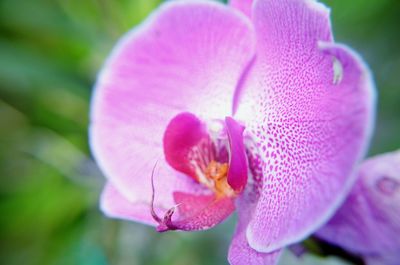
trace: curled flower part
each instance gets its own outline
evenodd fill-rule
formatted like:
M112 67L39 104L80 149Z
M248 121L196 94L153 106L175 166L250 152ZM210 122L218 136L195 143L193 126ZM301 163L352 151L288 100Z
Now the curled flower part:
M229 138L229 152L230 150L229 169L227 179L228 184L238 193L242 191L247 183L248 176L247 175L247 158L245 153L245 149L243 139L243 132L245 128L241 125L236 122L232 117L226 117L225 121L227 129L227 133Z
M397 151L380 155L366 160L362 165L359 172L359 179L348 197L342 206L324 227L317 232L317 236L327 241L342 247L347 250L357 255L362 256L369 265L377 264L396 265L400 259L400 240L398 235L400 234L400 151Z

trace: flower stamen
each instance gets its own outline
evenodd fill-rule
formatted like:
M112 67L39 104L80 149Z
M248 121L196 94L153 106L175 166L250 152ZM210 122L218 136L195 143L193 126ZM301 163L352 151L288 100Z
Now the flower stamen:
M229 166L228 163L220 163L216 161L212 160L208 165L204 173L207 179L212 180L213 184L212 188L216 194L217 198L228 196L226 197L233 197L237 194L235 192L228 183L227 180Z

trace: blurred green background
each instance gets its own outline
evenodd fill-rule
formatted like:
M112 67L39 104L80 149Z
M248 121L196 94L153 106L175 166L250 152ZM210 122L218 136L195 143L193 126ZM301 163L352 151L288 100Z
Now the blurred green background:
M0 264L157 264L226 264L226 255L235 220L229 221L210 231L191 233L173 233L157 234L152 228L128 222L107 219L98 210L98 199L104 179L90 156L87 138L88 114L91 91L97 72L116 41L122 34L144 19L162 1L154 0L28 0L0 0L0 230ZM325 0L332 9L333 24L336 40L350 45L362 54L373 70L379 93L379 101L376 130L370 155L400 148L400 0Z

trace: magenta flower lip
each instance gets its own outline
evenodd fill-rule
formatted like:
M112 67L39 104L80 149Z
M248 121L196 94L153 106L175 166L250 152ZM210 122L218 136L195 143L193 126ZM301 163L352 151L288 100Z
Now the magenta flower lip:
M375 105L374 86L368 68L357 54L349 48L333 41L328 8L312 0L233 0L228 6L210 1L183 1L169 1L161 6L141 25L125 35L112 52L98 77L92 102L90 136L92 152L108 181L101 198L101 208L108 216L136 221L155 226L159 231L208 229L221 222L236 209L239 217L237 229L232 241L228 258L231 264L273 264L278 259L281 248L301 240L312 233L331 217L356 181L355 168L365 154L372 133ZM152 176L152 170L157 160L157 167Z
M241 193L247 181L247 166L242 134L245 127L238 124L231 118L227 117L225 121L229 142L229 149L224 145L224 141L219 137L212 139L207 130L207 126L193 114L185 112L174 117L167 126L163 139L163 144L165 159L172 168L183 173L210 190L211 194L203 195L197 195L180 192L173 192L174 199L177 204L168 210L161 219L154 210L154 169L152 173L152 195L151 210L152 216L158 224L157 231L162 232L170 230L183 230L190 231L211 228L225 219L234 211L234 198ZM178 208L181 218L175 221L172 220L173 215Z

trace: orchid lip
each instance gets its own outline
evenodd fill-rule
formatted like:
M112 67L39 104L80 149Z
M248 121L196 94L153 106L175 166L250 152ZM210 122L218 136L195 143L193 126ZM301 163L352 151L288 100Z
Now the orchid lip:
M232 117L227 117L224 122L219 123L220 127L215 126L211 129L218 129L221 131L217 132L209 129L207 125L194 115L190 113L184 112L174 117L168 125L164 135L164 152L166 160L172 168L185 174L217 193L221 192L228 196L232 196L241 192L247 182L247 160L243 138L244 127L237 122Z
M194 115L190 113L185 112L179 114L172 119L166 129L163 140L164 144L164 152L166 159L170 166L190 177L196 182L210 190L212 198L204 205L203 209L197 210L195 214L186 219L193 219L196 215L208 212L210 207L216 207L220 201L231 201L233 206L233 201L243 190L247 182L247 158L245 152L243 140L243 135L244 127L238 123L232 118L228 117L221 123L223 126L214 127L210 130L207 125ZM185 220L180 220L177 222L172 222L172 216L181 204L185 204L185 200L183 202L172 207L166 212L162 218L155 213L153 207L151 209L151 213L155 221L159 223L157 231L161 232L171 230L182 229L178 223L184 224ZM154 204L154 169L152 175L152 205ZM211 131L217 128L221 129L219 132Z

